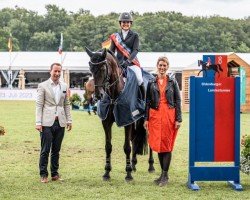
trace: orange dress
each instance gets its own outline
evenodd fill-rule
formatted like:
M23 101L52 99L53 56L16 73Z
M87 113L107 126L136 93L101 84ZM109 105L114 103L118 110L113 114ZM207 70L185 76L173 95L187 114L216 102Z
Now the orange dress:
M158 110L157 110L150 108L149 112L148 129L149 136L148 137L148 141L150 146L152 150L159 153L166 152L172 152L177 133L177 129L175 127L175 108L169 108L166 97L165 92L166 87L167 83L167 78L166 76L163 80L162 84L159 83L160 81L158 80L158 85L160 92L160 100Z

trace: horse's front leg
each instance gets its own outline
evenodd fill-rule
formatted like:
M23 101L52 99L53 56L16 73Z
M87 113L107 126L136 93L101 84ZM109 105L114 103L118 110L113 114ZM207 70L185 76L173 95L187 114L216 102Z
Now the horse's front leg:
M127 174L125 178L126 181L130 181L134 179L133 178L131 174L132 172L132 168L130 159L131 149L130 141L131 137L132 129L132 125L127 125L129 126L125 126L125 136L124 151L126 155L126 170Z
M149 160L148 161L149 165L148 172L151 173L155 171L154 164L153 153L151 147L150 149Z
M112 146L111 142L112 136L112 132L111 130L113 122L112 122L109 120L106 120L102 121L102 122L105 133L105 145L106 157L105 172L103 176L103 180L105 181L110 180L110 172L112 168L111 165L111 158Z

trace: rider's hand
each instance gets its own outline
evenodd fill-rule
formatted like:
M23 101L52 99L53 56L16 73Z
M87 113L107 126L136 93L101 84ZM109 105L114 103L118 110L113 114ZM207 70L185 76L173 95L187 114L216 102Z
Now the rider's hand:
M130 64L131 63L127 60L125 61L121 64L122 67L126 69Z

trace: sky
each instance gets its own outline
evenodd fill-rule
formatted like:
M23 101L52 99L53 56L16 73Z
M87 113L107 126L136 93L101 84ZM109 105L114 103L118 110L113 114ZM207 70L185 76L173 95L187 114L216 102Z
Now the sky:
M46 13L45 5L50 4L54 4L69 11L77 12L81 7L85 10L90 10L91 14L96 16L113 12L119 13L132 11L137 12L141 14L146 12L169 11L181 12L183 15L190 16L205 16L207 17L215 15L219 15L224 17L228 17L234 19L242 19L246 17L250 16L250 0L0 0L0 9L7 7L11 8L15 8L16 5L30 10L36 11L42 15Z

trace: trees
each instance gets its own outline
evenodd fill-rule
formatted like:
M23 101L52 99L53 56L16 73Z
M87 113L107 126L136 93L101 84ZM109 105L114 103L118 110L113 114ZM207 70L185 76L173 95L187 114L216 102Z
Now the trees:
M17 7L15 9L5 8L0 11L0 50L6 51L9 34L12 33L13 39L13 51L56 51L59 45L60 39L60 33L62 32L64 36L64 51L84 51L84 47L87 46L94 50L101 49L101 43L107 39L110 34L119 30L119 25L117 20L119 15L118 13L110 13L106 15L94 16L89 11L82 8L76 13L68 12L64 9L62 9L55 5L46 5L47 14L39 16L36 12ZM168 52L229 52L233 51L238 52L249 52L250 48L250 18L235 20L219 16L205 17L188 17L176 12L159 12L153 13L149 12L141 15L137 12L133 12L134 22L132 28L140 34L140 51Z
M31 38L29 42L29 48L27 48L31 51L55 51L58 46L57 41L56 35L53 31L52 33L50 30L47 32L38 32L34 33L34 34Z

